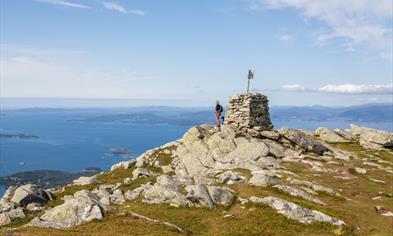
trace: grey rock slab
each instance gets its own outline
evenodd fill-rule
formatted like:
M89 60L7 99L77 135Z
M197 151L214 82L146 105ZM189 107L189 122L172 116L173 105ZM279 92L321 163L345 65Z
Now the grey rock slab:
M323 144L307 135L303 132L297 129L284 127L278 130L280 134L289 140L303 148L303 149L307 151L311 151L321 155L326 151L328 151L328 150Z
M187 192L187 196L186 194L187 199L194 203L199 203L203 206L210 208L214 207L214 203L208 191L208 190L204 184L198 184L196 185L191 185L186 187L185 189Z
M276 188L283 191L292 196L299 197L304 199L318 204L325 205L325 203L320 200L319 199L304 191L295 187L281 184L277 184L279 185L275 185L271 187Z
M179 207L180 206L185 206L190 205L191 202L184 196L178 192L164 187L163 186L155 185L143 192L143 202L151 204L158 204L167 203L173 206Z
M279 198L273 197L269 197L261 198L253 196L248 199L252 202L266 204L270 206L276 210L280 214L281 214L290 219L296 220L300 222L309 224L315 222L326 222L336 226L341 226L345 225L345 222L336 218L330 216L318 211L309 209L288 201Z
M327 128L323 127L320 127L316 129L315 134L319 136L320 139L327 142L336 143L346 143L350 141L346 139L339 135L335 132Z
M42 227L65 228L73 227L90 221L94 219L102 220L104 217L104 212L99 201L99 196L93 193L86 190L77 191L73 196L69 196L64 198L65 202L61 205L55 207L48 210L42 215L33 219L28 225L33 226Z

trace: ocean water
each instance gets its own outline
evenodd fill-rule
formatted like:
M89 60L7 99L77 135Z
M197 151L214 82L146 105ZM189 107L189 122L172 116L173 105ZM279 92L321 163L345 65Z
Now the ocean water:
M10 175L17 172L44 169L49 169L73 172L79 172L88 167L98 167L106 171L113 164L126 159L126 157L104 155L112 148L128 148L133 155L137 156L147 150L180 138L190 127L174 125L156 125L121 123L92 123L69 121L75 118L93 114L91 111L80 111L38 112L3 112L0 118L0 133L21 133L38 135L40 139L0 139L0 176ZM317 122L295 121L273 121L276 128L283 126L302 128L312 130L320 126L332 128L347 128L350 122ZM361 123L365 126L388 130L393 130L392 123ZM95 116L109 111L93 111ZM0 185L0 197L5 189Z

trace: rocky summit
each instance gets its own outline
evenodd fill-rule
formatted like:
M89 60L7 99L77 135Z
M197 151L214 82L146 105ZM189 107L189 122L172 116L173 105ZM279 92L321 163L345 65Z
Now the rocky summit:
M134 160L124 161L113 165L110 170L91 177L81 177L69 185L54 189L42 189L35 185L11 186L0 201L0 232L7 235L296 235L392 235L393 197L393 133L352 125L347 129L332 130L321 127L312 132L294 128L273 129L268 113L267 98L258 94L244 94L231 99L225 124L220 129L206 123L190 128L180 139L147 151Z

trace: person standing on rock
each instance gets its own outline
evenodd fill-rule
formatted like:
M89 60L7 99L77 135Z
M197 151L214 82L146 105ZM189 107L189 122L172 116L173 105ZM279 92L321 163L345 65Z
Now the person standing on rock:
M215 111L216 113L216 127L218 127L219 128L221 124L221 113L223 112L223 108L220 104L218 100L216 103Z

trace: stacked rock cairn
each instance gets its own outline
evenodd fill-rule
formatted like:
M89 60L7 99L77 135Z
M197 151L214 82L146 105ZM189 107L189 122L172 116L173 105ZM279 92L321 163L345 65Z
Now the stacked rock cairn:
M230 97L228 104L224 122L225 125L229 125L235 128L248 133L252 133L261 131L271 130L273 126L271 122L269 112L268 99L265 95L258 93L244 93L246 94L237 95Z

